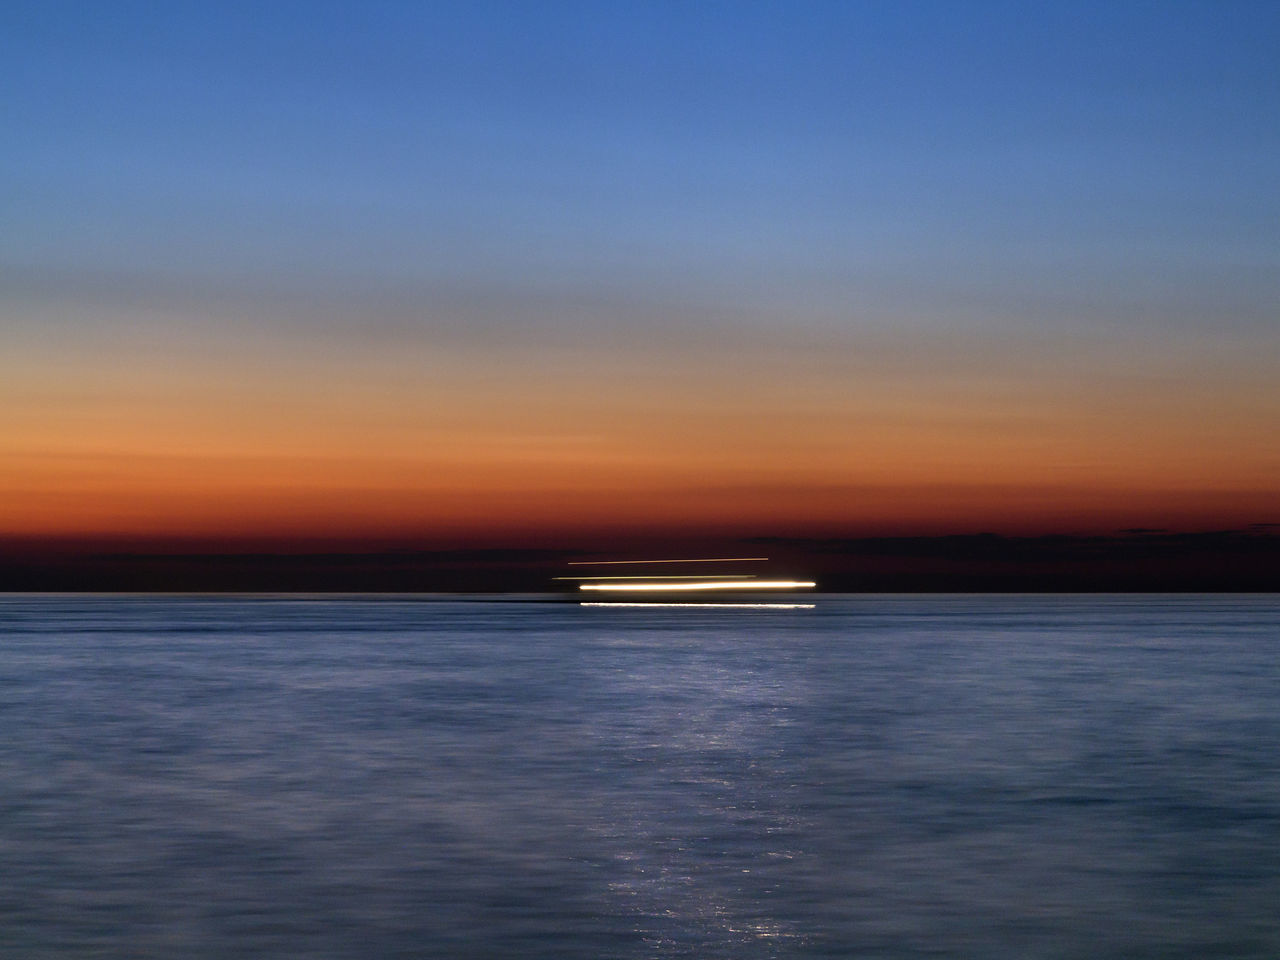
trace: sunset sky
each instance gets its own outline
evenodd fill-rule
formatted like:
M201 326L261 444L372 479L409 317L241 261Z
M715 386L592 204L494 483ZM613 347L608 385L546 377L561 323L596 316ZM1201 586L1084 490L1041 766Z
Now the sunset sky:
M0 20L0 537L412 538L431 543L534 543L668 530L748 536L1203 529L1280 522L1280 5L1266 2L1058 3L98 3L7 0Z

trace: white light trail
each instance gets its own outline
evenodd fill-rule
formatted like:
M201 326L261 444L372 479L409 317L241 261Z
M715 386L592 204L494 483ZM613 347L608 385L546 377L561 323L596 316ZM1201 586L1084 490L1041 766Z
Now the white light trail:
M604 565L637 564L678 563L746 562L767 561L768 557L739 557L737 558L704 558L680 559L630 560L578 561L569 561L567 565Z
M554 577L553 580L562 581L571 580L575 581L594 580L654 580L654 575L627 575L623 576L592 576ZM701 574L697 575L663 575L664 580L690 579L695 580L706 580L715 578L754 579L758 575L746 574Z
M604 591L675 591L785 589L811 588L817 585L812 581L776 580L772 581L758 580L748 581L733 581L667 582L629 583L588 583L580 584L579 590Z
M585 607L612 607L643 608L666 607L689 608L712 608L721 609L725 608L746 609L814 609L816 604L764 603L720 603L710 602L706 603L650 602L604 602L582 601L578 606Z

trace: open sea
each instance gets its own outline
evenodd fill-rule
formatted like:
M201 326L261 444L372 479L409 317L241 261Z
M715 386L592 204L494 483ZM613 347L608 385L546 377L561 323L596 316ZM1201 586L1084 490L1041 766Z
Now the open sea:
M742 958L1280 958L1280 595L818 596L811 610L588 607L523 598L421 597L0 595L0 958L49 958Z

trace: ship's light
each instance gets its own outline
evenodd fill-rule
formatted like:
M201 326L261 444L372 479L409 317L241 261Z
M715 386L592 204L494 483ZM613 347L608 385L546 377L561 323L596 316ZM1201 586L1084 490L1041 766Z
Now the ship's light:
M676 582L656 581L641 583L581 583L579 589L585 591L646 591L650 592L720 590L796 589L816 587L814 581L780 580L735 580L733 581L720 581Z
M570 561L567 565L609 565L632 564L679 563L707 563L730 562L752 562L767 561L768 557L722 557L720 558L691 558L640 560L610 560L588 561Z

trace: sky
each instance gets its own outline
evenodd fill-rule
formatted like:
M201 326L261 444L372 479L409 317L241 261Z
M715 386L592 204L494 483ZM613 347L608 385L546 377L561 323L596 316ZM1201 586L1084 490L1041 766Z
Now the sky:
M548 543L666 531L751 536L1086 532L1124 528L1211 529L1280 521L1280 4L1258 2L868 3L70 3L9 0L0 10L0 538L401 539L426 543Z

